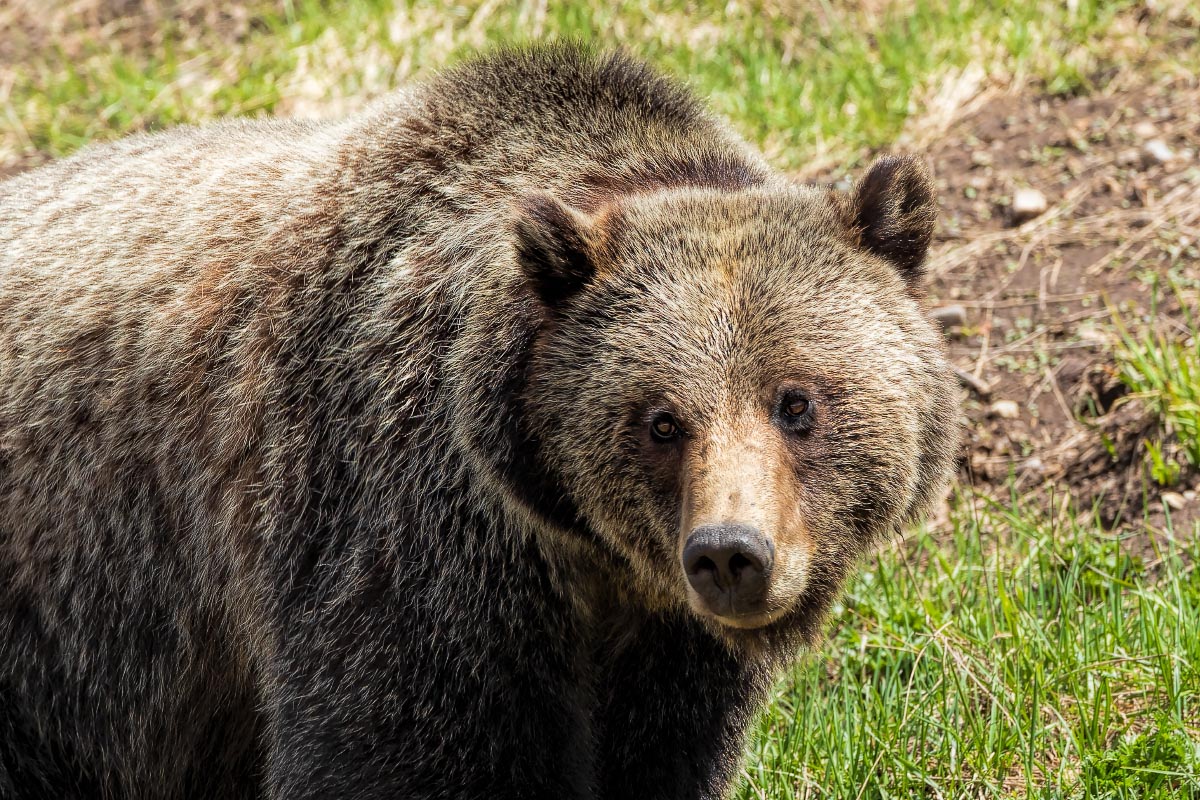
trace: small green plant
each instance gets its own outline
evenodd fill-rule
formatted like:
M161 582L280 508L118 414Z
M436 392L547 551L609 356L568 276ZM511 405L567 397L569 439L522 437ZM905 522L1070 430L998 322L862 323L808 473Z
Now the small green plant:
M1200 468L1200 330L1190 308L1195 299L1186 297L1179 285L1173 282L1168 285L1184 312L1185 330L1169 332L1149 326L1133 331L1115 310L1113 318L1120 336L1120 344L1116 353L1120 378L1131 390L1133 398L1140 399L1161 422L1163 437L1160 441L1147 441L1145 447L1146 462L1152 478L1161 485L1171 485L1179 479L1183 468L1171 451L1193 469ZM1158 303L1156 285L1151 314L1153 319Z
M1168 456L1164 456L1162 444L1154 441L1146 441L1145 446L1150 473L1153 480L1161 486L1172 486L1177 482L1181 473L1181 468L1179 464Z

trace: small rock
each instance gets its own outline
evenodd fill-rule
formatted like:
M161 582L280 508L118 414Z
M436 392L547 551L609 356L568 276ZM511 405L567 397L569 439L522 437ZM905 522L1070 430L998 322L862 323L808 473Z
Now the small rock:
M1172 161L1176 158L1175 154L1163 140L1159 139L1153 139L1146 142L1142 147L1141 154L1143 162L1147 165L1155 165L1168 163Z
M1019 223L1036 217L1045 212L1048 206L1045 195L1036 189L1028 188L1023 188L1015 191L1012 199L1011 212L1015 223Z
M982 167L987 167L993 165L993 157L990 152L982 150L974 150L971 155L971 160L974 165Z
M1136 148L1128 148L1119 152L1116 156L1116 162L1118 166L1134 166L1139 164L1142 159L1142 153Z
M1174 510L1182 510L1187 504L1187 500L1182 494L1175 492L1163 492L1160 498L1164 505Z
M1006 419L1014 419L1019 417L1020 411L1019 404L1014 401L1008 400L997 400L990 405L988 411L990 415Z
M1106 332L1097 326L1096 321L1088 319L1080 323L1076 330L1076 334L1082 344L1105 346L1111 344L1111 336Z
M1133 132L1138 138L1143 140L1150 139L1156 136L1158 131L1155 125L1148 120L1142 120L1135 124L1132 129Z
M944 330L954 327L960 327L966 323L966 311L964 307L960 305L948 305L933 309L930 313L930 318L939 323Z

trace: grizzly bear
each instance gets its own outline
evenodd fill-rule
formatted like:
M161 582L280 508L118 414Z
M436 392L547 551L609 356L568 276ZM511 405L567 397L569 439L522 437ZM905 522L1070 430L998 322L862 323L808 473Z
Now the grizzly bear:
M465 64L345 119L326 122L241 121L128 137L0 184L0 796L7 798L720 798L737 774L746 727L780 668L818 639L825 612L860 553L924 512L942 489L953 458L956 394L938 333L921 311L922 264L936 218L931 179L915 158L883 158L848 193L796 183L777 172L684 89L631 58L567 45L505 51Z

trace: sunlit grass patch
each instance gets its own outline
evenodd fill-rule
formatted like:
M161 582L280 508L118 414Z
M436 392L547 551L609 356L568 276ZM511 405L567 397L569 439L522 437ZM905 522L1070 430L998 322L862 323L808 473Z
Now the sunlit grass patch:
M1170 798L1200 794L1200 576L1187 565L1196 557L1195 531L1176 531L1135 554L1118 537L1102 533L1089 514L1054 518L1015 499L1005 506L976 500L960 502L950 535L921 534L882 553L851 587L827 645L797 668L761 721L749 757L743 798L1071 797Z
M798 168L829 155L855 158L863 149L890 143L908 119L928 112L927 103L969 66L981 81L1007 83L1036 80L1055 93L1087 87L1151 52L1168 57L1143 35L1144 25L1132 2L1030 0L999 5L978 0L915 0L911 2L790 4L766 0L634 2L515 3L360 0L332 3L309 0L257 0L217 10L195 0L178 0L147 24L135 14L102 22L74 14L64 0L47 4L19 4L0 12L12 32L10 49L25 55L15 60L0 92L0 162L68 154L89 141L233 114L285 113L309 116L342 113L404 82L496 44L568 38L631 50L690 82L781 166ZM1200 11L1184 9L1183 25Z

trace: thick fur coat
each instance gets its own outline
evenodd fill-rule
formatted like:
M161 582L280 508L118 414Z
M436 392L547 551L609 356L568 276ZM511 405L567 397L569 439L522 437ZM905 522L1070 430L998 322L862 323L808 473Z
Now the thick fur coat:
M885 159L848 195L789 183L683 90L627 57L559 47L493 54L336 122L239 121L125 139L0 184L0 798L718 798L726 795L739 763L745 728L777 669L817 637L822 616L858 554L923 511L942 489L954 451L954 397L938 336L919 310L920 265L933 227L934 197L919 161ZM763 531L774 569L751 613L713 612L689 585L679 554L696 526L734 521Z

